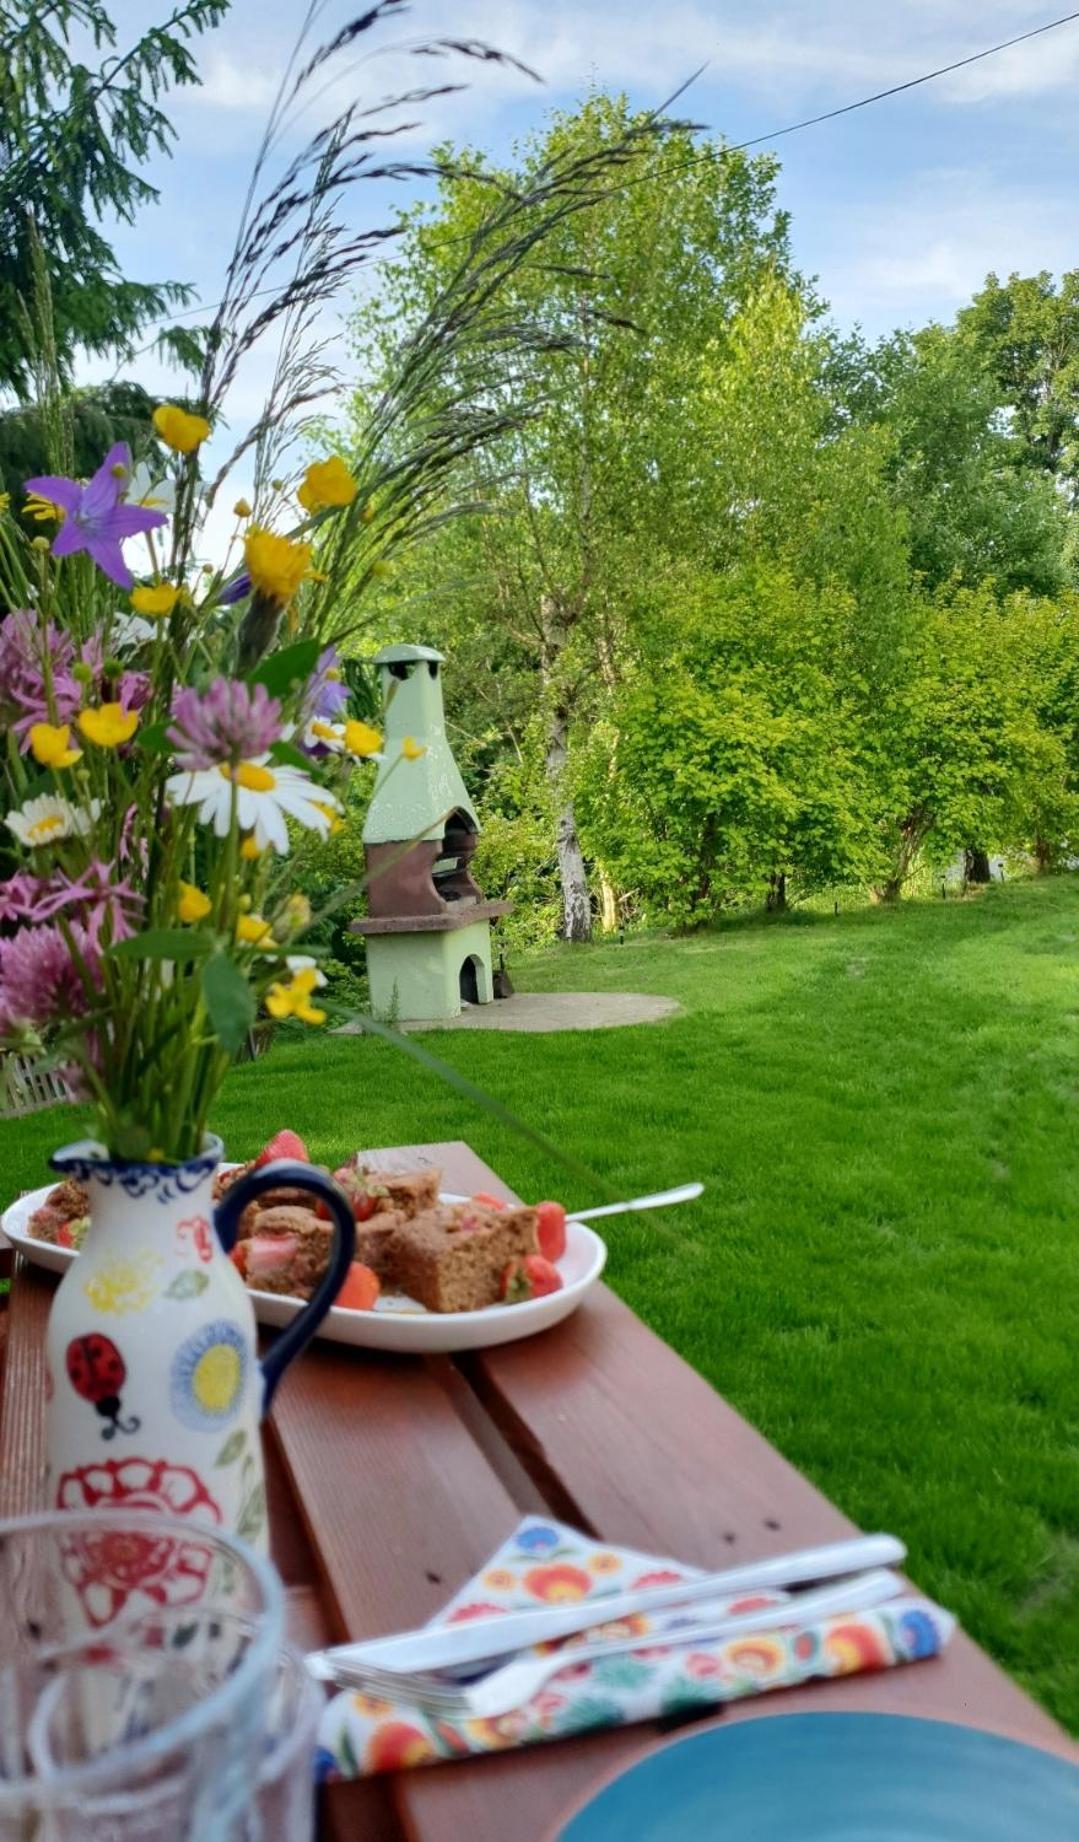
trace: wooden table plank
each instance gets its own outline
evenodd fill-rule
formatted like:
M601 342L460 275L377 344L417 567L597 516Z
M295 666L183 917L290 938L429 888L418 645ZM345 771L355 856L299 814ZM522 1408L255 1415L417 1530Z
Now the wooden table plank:
M56 1281L54 1277L31 1267L20 1256L16 1256L12 1285L0 1417L3 1440L3 1463L0 1467L0 1516L16 1516L46 1507L45 1470L45 1381L44 1332Z
M515 1526L521 1514L435 1381L418 1361L375 1357L324 1346L309 1351L283 1381L271 1417L295 1501L316 1551L335 1625L352 1637L388 1632L432 1615L458 1585Z

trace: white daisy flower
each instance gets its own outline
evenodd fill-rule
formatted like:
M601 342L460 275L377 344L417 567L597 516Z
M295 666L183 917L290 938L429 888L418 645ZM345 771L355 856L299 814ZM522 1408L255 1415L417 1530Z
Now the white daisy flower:
M134 649L156 638L165 628L165 622L152 622L139 616L118 611L113 617L109 630L110 649L117 652Z
M345 746L345 724L336 724L315 716L308 722L302 735L302 746L312 750L319 748L337 754L344 752Z
M84 836L101 811L100 801L93 800L88 809L77 808L65 799L51 795L42 795L7 813L6 822L21 844L32 848L55 843L74 835Z
M290 973L294 974L304 971L315 971L315 988L324 987L327 983L327 977L320 969L316 960L313 956L292 954L286 956L285 963Z
M175 485L171 480L165 479L154 481L149 466L141 461L133 470L125 497L128 504L159 510L171 515L175 508Z
M271 764L268 753L230 768L227 764L171 776L166 790L177 805L198 804L200 822L212 823L217 836L228 835L234 784L238 825L246 833L253 833L258 849L273 848L284 856L289 848L286 816L326 837L342 804L336 796L314 783L304 771L285 765Z

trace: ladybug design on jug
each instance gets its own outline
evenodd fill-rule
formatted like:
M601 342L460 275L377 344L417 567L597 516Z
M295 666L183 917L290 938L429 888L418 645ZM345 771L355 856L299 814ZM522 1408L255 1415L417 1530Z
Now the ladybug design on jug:
M107 1423L101 1430L103 1439L110 1440L118 1433L130 1434L138 1430L141 1423L137 1415L122 1419L120 1393L126 1379L126 1366L115 1344L105 1335L96 1332L74 1338L66 1349L66 1370L72 1386L80 1397L93 1405L96 1411Z

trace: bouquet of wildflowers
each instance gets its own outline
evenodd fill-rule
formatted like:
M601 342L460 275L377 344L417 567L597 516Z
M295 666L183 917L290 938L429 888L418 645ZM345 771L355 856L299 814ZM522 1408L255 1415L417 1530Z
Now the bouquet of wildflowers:
M258 524L242 500L236 509L235 568L191 571L177 507L188 501L209 422L175 405L162 405L153 418L159 439L176 456L167 478L153 481L118 443L86 484L57 474L27 480L27 509L43 528L30 538L7 509L0 536L9 611L0 623L0 718L6 731L7 841L15 861L0 885L0 1031L9 1046L48 1048L71 1072L72 1086L94 1102L102 1136L115 1155L183 1157L198 1149L211 1097L259 1011L320 1024L318 961L298 946L311 913L289 883L289 846L300 831L326 836L342 822L348 776L378 757L380 737L366 722L350 718L336 648L319 638L321 583L313 566L312 529L355 506L358 485L339 456L310 464L299 487L299 535L281 535ZM246 672L240 665L256 631L270 643Z

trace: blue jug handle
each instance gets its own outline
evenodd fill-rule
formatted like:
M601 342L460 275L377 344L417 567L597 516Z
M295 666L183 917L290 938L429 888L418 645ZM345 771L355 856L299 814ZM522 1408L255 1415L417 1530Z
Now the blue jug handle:
M235 1243L241 1216L248 1203L263 1193L284 1188L305 1190L328 1206L333 1224L333 1240L327 1270L308 1302L281 1331L261 1364L264 1387L262 1413L266 1413L285 1369L313 1337L333 1303L347 1275L355 1252L355 1222L352 1206L344 1191L326 1172L297 1160L277 1160L241 1175L228 1189L214 1210L214 1226L225 1253L230 1253Z

